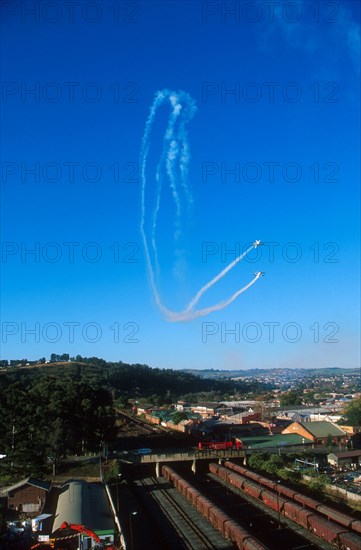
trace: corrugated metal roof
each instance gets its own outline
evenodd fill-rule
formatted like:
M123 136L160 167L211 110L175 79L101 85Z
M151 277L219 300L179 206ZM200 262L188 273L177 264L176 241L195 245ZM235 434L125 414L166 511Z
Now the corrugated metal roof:
M112 512L104 486L100 483L89 483L82 481L71 481L63 486L61 494L59 496L52 530L53 534L60 526L64 522L84 525L89 529L96 532L99 530L114 530L115 528Z
M269 436L244 437L240 437L245 447L249 446L253 448L266 448L279 446L294 445L300 445L303 443L311 443L311 441L297 434L277 434Z
M299 422L299 424L315 437L327 437L328 435L335 436L342 436L346 435L344 431L340 428L331 422L325 421L315 421L313 422Z
M31 485L42 489L46 491L49 491L51 484L50 482L42 480L39 480L35 478L30 477L27 482L27 483Z

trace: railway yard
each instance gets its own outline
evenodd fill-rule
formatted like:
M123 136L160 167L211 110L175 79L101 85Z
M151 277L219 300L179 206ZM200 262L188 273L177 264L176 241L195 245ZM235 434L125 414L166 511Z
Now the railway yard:
M116 467L112 477L108 479L108 486L113 502L113 510L119 520L121 531L117 537L118 547L128 550L184 550L231 550L235 548L242 550L361 550L361 514L345 507L342 513L336 505L325 504L320 493L313 498L303 493L304 487L295 485L293 489L277 478L272 480L243 465L249 456L242 447L238 450L233 442L200 442L191 446L186 438L157 427L150 426L141 420L122 413L118 421L123 433L106 457L96 456L87 458L100 473L102 464L107 475L107 467ZM86 462L84 457L75 457L74 463ZM68 458L64 463L64 469L68 464Z
M128 480L129 500L124 510L125 520L124 528L133 549L153 548L172 549L209 549L230 550L235 547L244 550L324 550L361 550L361 521L338 512L275 481L271 481L266 478L230 461L222 461L222 465L218 464L221 454L214 450L214 458L202 461L195 474L191 472L191 462L175 462L160 465L160 478L154 477L154 464L131 467L124 477ZM146 444L156 448L156 439Z
M168 481L163 478L158 479L150 477L135 482L137 495L144 503L147 510L147 515L152 518L154 525L159 525L158 535L161 539L161 548L174 548L227 550L235 547L225 540L197 511Z
M259 476L257 482L231 469L231 462L227 464L228 468L218 465L216 461L205 462L203 470L194 475L189 464L175 463L161 466L161 477L155 478L147 468L142 469L142 475L137 474L128 482L132 495L131 509L137 511L128 512L127 529L134 549L148 548L181 549L213 549L226 550L236 548L243 550L329 550L337 548L341 550L361 550L360 521L335 512L332 518L332 509L323 506L316 512L315 507L321 504L306 498L303 502L293 500L280 492L283 486L271 487L275 482L269 482L268 487L261 485L263 477ZM235 476L240 477L235 484Z

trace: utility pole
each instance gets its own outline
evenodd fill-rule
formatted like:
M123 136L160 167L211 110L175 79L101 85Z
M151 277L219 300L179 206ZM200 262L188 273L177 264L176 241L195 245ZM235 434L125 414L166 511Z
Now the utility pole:
M99 473L100 481L103 482L103 478L102 463L102 455L100 452L99 459Z
M119 516L119 480L122 474L117 474L117 481L116 485L117 493L117 513Z
M14 459L15 441L15 425L13 420L12 429L12 453L11 470L13 467L14 463Z
M137 515L139 513L135 511L136 512L131 512L129 516L130 526L130 530L131 546L131 550L134 550L134 543L133 532L132 517Z

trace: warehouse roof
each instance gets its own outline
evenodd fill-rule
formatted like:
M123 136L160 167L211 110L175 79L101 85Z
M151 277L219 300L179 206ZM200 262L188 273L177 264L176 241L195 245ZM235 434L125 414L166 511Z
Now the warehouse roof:
M262 436L252 437L242 437L241 440L245 447L252 448L263 448L282 447L288 445L301 445L305 443L305 438L304 438L297 434L285 434L283 435L279 434L277 435ZM312 440L307 440L307 443L311 444Z
M299 422L299 424L316 438L327 437L328 435L335 436L344 436L345 432L339 427L333 423L328 421L316 421L312 422Z
M60 526L64 522L83 525L93 531L115 530L113 517L109 501L104 486L99 483L88 483L84 481L72 481L63 485L61 492L58 498L57 507L52 530L53 534Z

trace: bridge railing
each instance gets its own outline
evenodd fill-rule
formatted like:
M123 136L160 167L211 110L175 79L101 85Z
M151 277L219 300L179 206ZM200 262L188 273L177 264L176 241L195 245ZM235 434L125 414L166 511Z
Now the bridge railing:
M201 451L194 451L177 452L155 453L148 455L144 455L140 456L138 462L145 463L149 463L171 461L179 461L201 459L211 459L239 457L245 457L245 450L223 450Z

